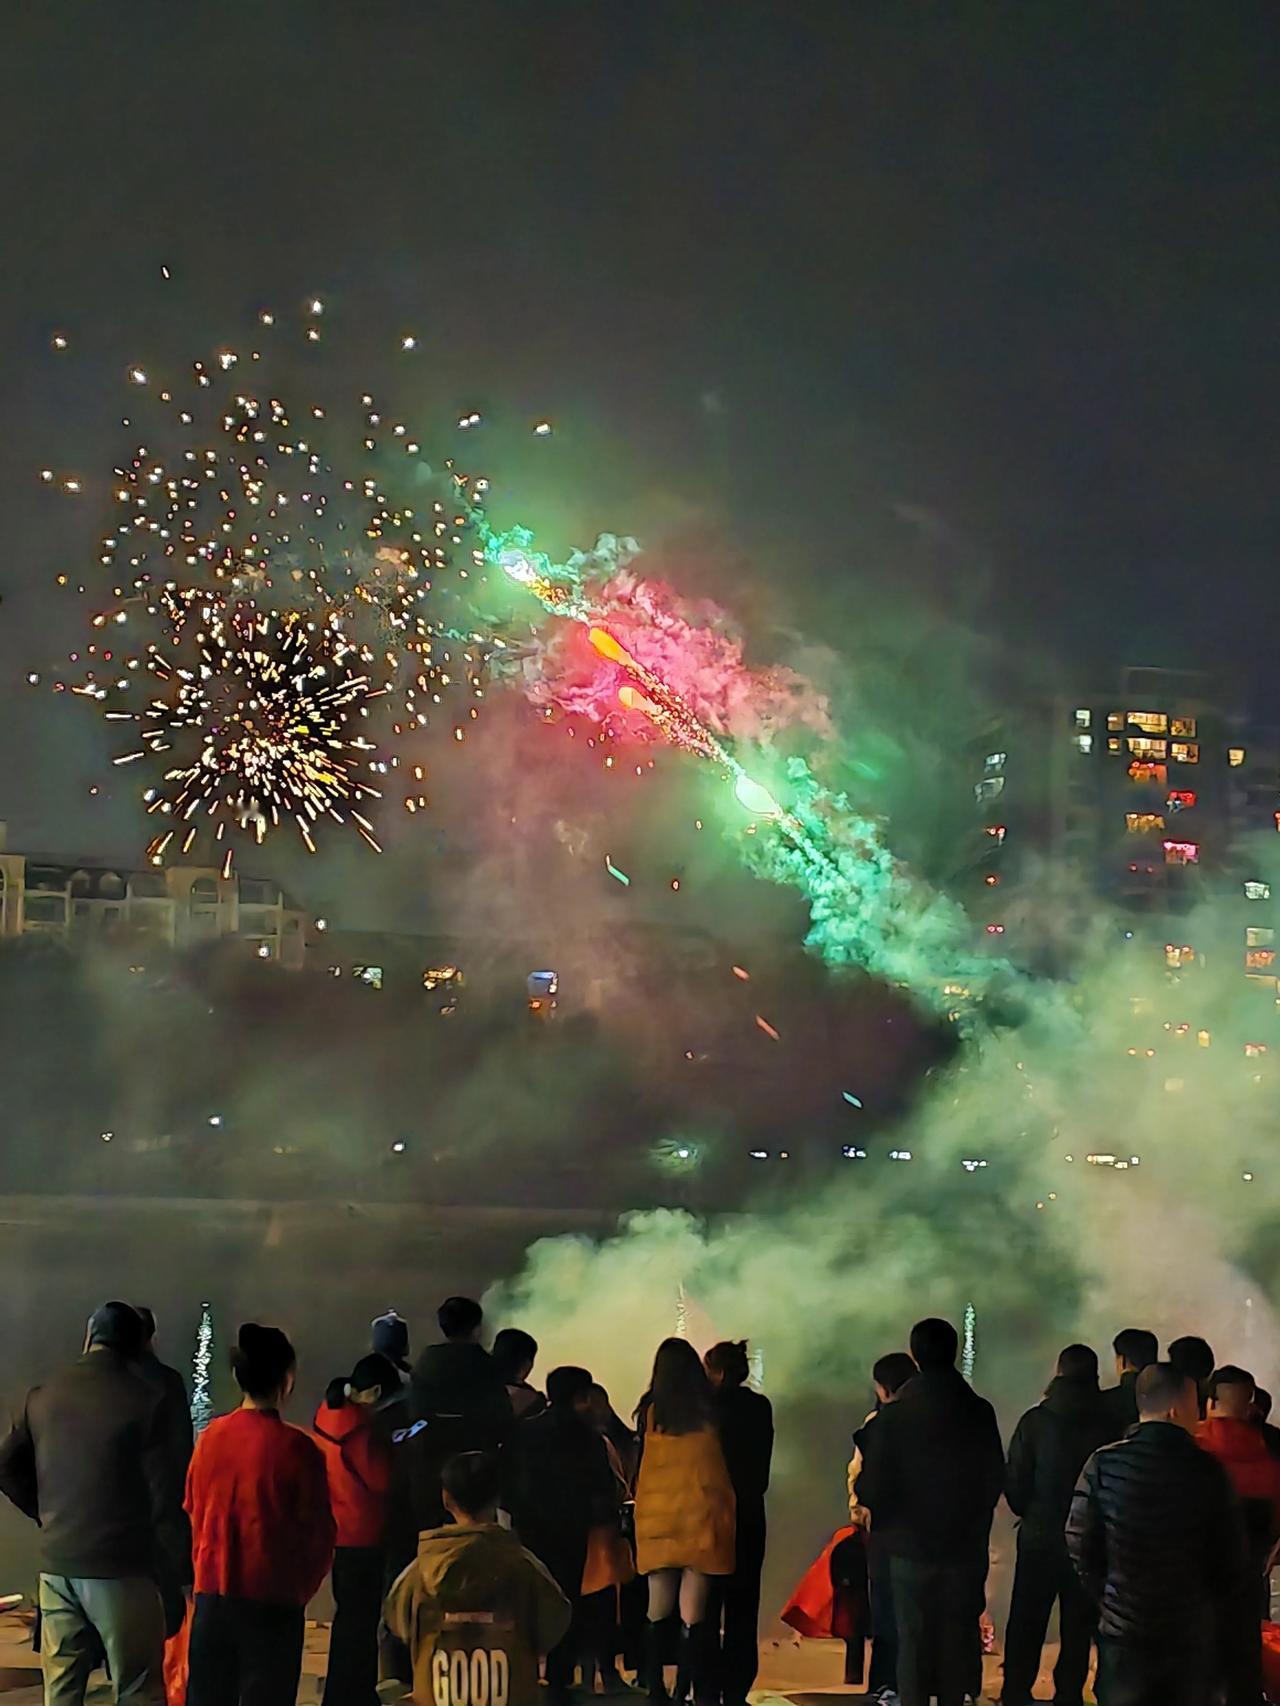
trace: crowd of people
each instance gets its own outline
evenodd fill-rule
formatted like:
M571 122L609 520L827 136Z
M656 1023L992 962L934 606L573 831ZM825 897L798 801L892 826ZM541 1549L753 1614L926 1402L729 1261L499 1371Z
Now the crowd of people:
M757 1675L759 1607L774 1426L770 1402L751 1388L745 1342L720 1342L702 1357L682 1337L664 1340L630 1423L585 1367L559 1366L535 1383L538 1344L525 1331L505 1327L486 1350L479 1304L452 1296L438 1310L440 1339L411 1361L408 1326L394 1311L373 1321L368 1351L328 1387L309 1427L285 1422L297 1375L295 1351L280 1328L245 1323L230 1357L242 1402L194 1438L184 1381L156 1357L151 1312L113 1301L94 1312L80 1359L32 1390L0 1450L0 1491L39 1525L39 1638L47 1706L82 1706L92 1670L104 1663L117 1699L154 1706L281 1706L297 1698L307 1605L329 1576L334 1602L324 1706L375 1706L381 1680L398 1679L422 1706L566 1705L571 1690L644 1691L654 1706L744 1706ZM957 1706L981 1694L982 1636L992 1519L1002 1495L1020 1524L1005 1649L1002 1706L1029 1706L1054 1602L1062 1630L1054 1679L1056 1706L1081 1706L1095 1644L1099 1706L1257 1706L1263 1697L1262 1626L1280 1529L1280 1433L1266 1422L1269 1400L1243 1368L1218 1366L1203 1339L1177 1339L1161 1361L1154 1334L1130 1328L1114 1339L1118 1384L1103 1390L1094 1351L1068 1345L1041 1402L1020 1418L1005 1454L994 1410L958 1371L955 1328L929 1318L872 1368L877 1406L855 1433L848 1486L871 1644L870 1694L885 1706Z

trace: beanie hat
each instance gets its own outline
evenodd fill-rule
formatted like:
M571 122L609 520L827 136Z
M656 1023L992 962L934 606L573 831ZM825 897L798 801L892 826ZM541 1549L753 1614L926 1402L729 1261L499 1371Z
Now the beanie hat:
M374 1319L371 1325L371 1345L374 1352L385 1357L402 1372L408 1372L409 1334L408 1324L392 1309L385 1314Z

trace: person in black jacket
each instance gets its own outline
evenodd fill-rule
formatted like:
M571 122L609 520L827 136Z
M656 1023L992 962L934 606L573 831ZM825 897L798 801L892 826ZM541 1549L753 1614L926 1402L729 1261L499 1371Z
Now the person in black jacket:
M1247 1570L1245 1535L1239 1506L1222 1465L1197 1445L1198 1395L1195 1380L1168 1362L1144 1368L1137 1381L1138 1423L1125 1439L1096 1451L1085 1466L1074 1493L1065 1531L1070 1558L1087 1592L1099 1608L1098 1706L1205 1706L1213 1697L1215 1661L1227 1609L1240 1594Z
M1112 1343L1118 1384L1104 1393L1112 1413L1113 1439L1119 1439L1138 1419L1135 1386L1139 1371L1158 1360L1158 1341L1154 1333L1146 1329L1126 1328L1117 1333Z
M715 1396L715 1411L723 1453L736 1498L735 1568L732 1576L712 1578L707 1615L713 1631L722 1629L718 1662L710 1661L701 1693L709 1700L723 1700L723 1706L745 1706L748 1692L755 1682L759 1666L758 1631L762 1572L767 1540L765 1507L774 1439L773 1413L769 1399L747 1387L749 1368L746 1341L717 1343L703 1359Z
M1209 1383L1216 1366L1216 1359L1212 1348L1204 1338L1196 1335L1185 1335L1171 1342L1168 1348L1168 1360L1175 1367L1195 1381L1198 1394L1199 1417L1202 1421L1207 1413L1208 1391Z
M1067 1553L1064 1530L1074 1488L1085 1463L1095 1450L1114 1439L1114 1409L1098 1385L1098 1358L1090 1347L1077 1344L1064 1348L1042 1402L1022 1415L1012 1438L1007 1459L1005 1493L1010 1508L1019 1519L1016 1570L1005 1640L1002 1706L1029 1706L1054 1599L1060 1608L1060 1651L1054 1674L1056 1706L1082 1706L1097 1612L1077 1578Z
M574 1611L569 1632L546 1658L546 1679L552 1700L566 1701L576 1662L584 1645L580 1611L582 1585L591 1528L619 1522L623 1488L610 1463L604 1440L592 1423L592 1375L583 1368L568 1366L552 1370L547 1378L547 1409L515 1425L503 1450L503 1504L523 1545L547 1568Z
M40 1526L39 1596L45 1700L58 1706L82 1706L95 1656L94 1631L100 1637L117 1695L144 1706L164 1706L163 1655L167 1620L158 1582L190 1583L190 1536L159 1394L132 1370L144 1347L144 1323L128 1304L111 1301L90 1319L84 1355L75 1363L28 1394L22 1414L0 1446L0 1491Z
M959 1339L951 1323L929 1318L913 1327L909 1349L920 1371L865 1431L858 1494L888 1555L898 1635L898 1690L903 1706L927 1706L933 1692L940 1706L961 1706L971 1677L985 1592L991 1519L1004 1481L1004 1454L994 1411L989 1403L975 1394L955 1367Z
M437 1319L445 1342L427 1347L420 1355L412 1373L411 1402L417 1427L409 1444L413 1510L418 1531L442 1526L448 1521L441 1495L440 1472L448 1458L465 1452L499 1449L513 1425L512 1406L503 1378L479 1340L483 1317L480 1304L466 1297L450 1297L440 1306Z

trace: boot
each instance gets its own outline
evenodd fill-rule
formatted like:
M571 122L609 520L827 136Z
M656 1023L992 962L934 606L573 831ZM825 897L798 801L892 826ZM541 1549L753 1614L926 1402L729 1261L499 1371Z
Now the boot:
M664 1670L667 1624L665 1620L661 1622L647 1621L645 1627L645 1653L644 1668L649 1701L658 1706L669 1706L670 1698L666 1690Z
M683 1706L691 1698L698 1699L700 1684L705 1683L704 1637L708 1626L703 1622L691 1626L682 1624L679 1639L676 1686L672 1699L675 1706Z

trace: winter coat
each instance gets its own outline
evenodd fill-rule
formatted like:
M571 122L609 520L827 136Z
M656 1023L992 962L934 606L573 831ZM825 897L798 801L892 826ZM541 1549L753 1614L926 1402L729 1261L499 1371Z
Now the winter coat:
M763 1530L765 1522L765 1497L769 1484L774 1435L772 1406L767 1398L745 1386L719 1388L716 1397L716 1414L721 1446L736 1500L736 1517L739 1534L748 1529Z
M857 1485L858 1499L871 1511L872 1529L887 1554L938 1563L961 1562L986 1552L993 1512L1004 1484L1004 1451L991 1404L974 1393L957 1369L947 1368L919 1372L856 1438L864 1459Z
M543 1413L548 1405L545 1396L528 1382L516 1383L507 1383L506 1388L514 1418L518 1420L529 1418Z
M23 1410L0 1448L0 1489L20 1510L40 1524L39 1567L45 1573L110 1579L149 1574L166 1583L190 1583L190 1534L182 1507L182 1477L170 1446L168 1419L159 1393L113 1350L92 1350L28 1394Z
M182 1375L175 1369L163 1363L152 1350L148 1351L131 1366L142 1380L160 1394L165 1430L178 1475L183 1484L194 1446L194 1432L187 1387Z
M682 1435L662 1433L650 1423L644 1435L635 1502L637 1566L642 1575L669 1568L693 1568L710 1575L729 1575L735 1568L736 1501L716 1428L710 1426Z
M636 1573L633 1551L629 1540L622 1530L620 1518L622 1503L630 1497L630 1489L619 1453L608 1434L601 1435L614 1481L615 1506L605 1521L593 1524L588 1537L587 1553L580 1590L584 1597L611 1587L620 1587L635 1579Z
M523 1544L547 1567L568 1599L575 1600L581 1591L590 1531L601 1524L617 1527L622 1495L603 1437L576 1411L553 1405L541 1414L514 1426L503 1452L503 1503Z
M1123 1437L1130 1427L1137 1423L1138 1415L1136 1392L1137 1371L1127 1370L1120 1376L1118 1386L1104 1390L1103 1396L1111 1411L1112 1439L1117 1440Z
M384 1615L389 1631L408 1646L412 1660L414 1700L439 1706L539 1706L538 1660L564 1637L570 1622L570 1606L546 1569L511 1532L495 1525L447 1527L422 1533L416 1560L398 1577L387 1598Z
M425 1348L412 1375L411 1406L419 1426L407 1441L412 1510L418 1531L443 1526L446 1520L440 1489L440 1472L448 1458L461 1452L499 1449L513 1426L512 1406L503 1379L486 1350L472 1342L448 1342Z
M386 1536L392 1470L391 1443L388 1431L372 1408L345 1401L336 1407L323 1402L317 1410L312 1430L324 1456L331 1504L336 1527L336 1545L341 1548L379 1548Z
M1252 1423L1216 1416L1201 1423L1197 1435L1198 1444L1221 1463L1241 1503L1252 1558L1260 1562L1267 1556L1280 1530L1280 1463L1270 1452L1259 1428Z
M1023 1414L1011 1439L1006 1467L1005 1494L1010 1508L1019 1519L1022 1541L1063 1548L1064 1530L1074 1488L1085 1463L1095 1450L1114 1439L1114 1405L1096 1382L1054 1377L1041 1403Z
M198 1439L187 1479L186 1507L192 1521L195 1592L279 1605L305 1606L318 1590L332 1564L335 1534L324 1459L316 1442L300 1429L287 1425L276 1411L242 1409L214 1419Z
M1184 1430L1166 1421L1140 1422L1125 1439L1097 1450L1086 1464L1075 1489L1066 1528L1067 1550L1085 1589L1100 1607L1099 1634L1112 1641L1204 1652L1215 1639L1221 1606L1240 1591L1246 1572L1245 1538L1239 1506L1223 1467Z

